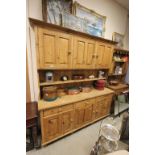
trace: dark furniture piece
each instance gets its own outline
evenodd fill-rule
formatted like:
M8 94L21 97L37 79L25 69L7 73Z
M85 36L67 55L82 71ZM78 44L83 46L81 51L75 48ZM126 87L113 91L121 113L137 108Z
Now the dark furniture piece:
M34 148L34 147L38 147L37 131L38 114L38 110L36 109L38 109L37 102L30 102L26 103L26 129L30 131L30 143L27 142L26 147L26 151L28 151Z

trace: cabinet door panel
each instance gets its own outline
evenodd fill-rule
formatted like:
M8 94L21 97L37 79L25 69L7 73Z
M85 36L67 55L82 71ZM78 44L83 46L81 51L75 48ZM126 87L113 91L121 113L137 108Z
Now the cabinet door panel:
M76 119L75 124L76 127L79 127L84 124L84 117L85 109L83 108L77 108L75 111L75 115Z
M73 59L74 63L73 68L85 68L85 64L86 58L85 60L86 49L87 51L86 47L86 43L87 45L86 39L81 38L79 37L75 37L74 40L74 61Z
M97 103L93 104L93 120L94 120L100 117L100 104L96 102Z
M70 111L63 113L61 116L62 126L62 130L63 134L72 130L74 125L73 121L74 123L74 111Z
M58 48L57 55L58 62L57 65L58 68L66 68L70 67L69 68L71 67L71 63L72 49L72 37L70 35L64 34L60 34L59 32L58 36L57 47Z
M85 110L84 121L85 123L90 122L91 122L92 118L92 113L93 107L94 106L90 105L86 107Z
M58 115L55 116L46 118L45 117L43 121L44 123L44 130L45 138L48 140L50 140L60 135L61 133L61 128L60 119Z
M88 39L87 44L86 59L86 65L85 63L87 69L88 68L94 68L94 59L95 57L94 56L96 48L96 44L95 41L89 40Z
M96 66L98 68L103 68L104 66L104 57L105 49L105 47L106 49L105 44L101 43L97 43L97 53Z
M104 65L106 68L110 68L111 67L113 52L113 48L111 46L107 45L105 49L104 58Z
M42 68L51 67L55 67L56 63L56 46L57 34L56 32L52 32L48 30L43 29L39 29L39 67Z

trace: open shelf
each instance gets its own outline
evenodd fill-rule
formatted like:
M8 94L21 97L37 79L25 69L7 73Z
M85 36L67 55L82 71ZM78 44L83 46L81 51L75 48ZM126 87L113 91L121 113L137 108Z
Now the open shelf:
M85 82L90 81L101 80L101 79L105 80L107 78L103 77L105 78L96 78L88 79L74 80L60 81L48 82L44 82L40 83L40 86L44 86L53 85L65 84L72 83Z
M120 62L124 63L128 61L120 60L114 60L114 62Z
M124 73L122 74L110 74L107 76L124 76L126 74Z
M121 48L115 47L114 50L116 51L129 52L129 50Z

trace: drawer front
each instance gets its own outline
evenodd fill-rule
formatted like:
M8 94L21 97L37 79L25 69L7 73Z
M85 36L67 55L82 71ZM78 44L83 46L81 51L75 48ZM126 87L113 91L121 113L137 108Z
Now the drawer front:
M58 108L54 108L46 110L43 111L43 115L44 117L57 114L58 112Z
M70 105L66 105L59 108L59 112L64 112L69 111L74 109L74 104L68 104Z
M75 108L84 108L85 106L86 101L82 101L75 103Z
M91 98L93 99L89 99L85 101L85 105L88 106L89 106L95 103L95 98Z

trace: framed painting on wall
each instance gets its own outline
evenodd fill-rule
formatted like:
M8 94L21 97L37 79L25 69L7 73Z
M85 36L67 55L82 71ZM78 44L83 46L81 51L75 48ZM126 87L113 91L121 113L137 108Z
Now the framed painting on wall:
M101 37L104 37L105 35L105 30L106 16L103 16L97 13L96 12L85 7L76 2L74 2L73 7L73 11L74 15L76 15L78 17L85 19L86 23L85 21L84 32L94 35Z
M83 32L84 22L85 22L84 19L78 17L73 15L74 14L72 14L65 12L62 14L62 26L65 27L70 28L74 30L81 31Z
M112 39L114 41L118 42L117 46L121 48L123 48L124 44L123 42L124 40L124 35L121 34L116 32L113 32Z
M73 4L72 0L42 0L42 6L43 20L46 22L55 24L60 25L62 24L62 16L63 12L73 13L72 12L72 4Z

